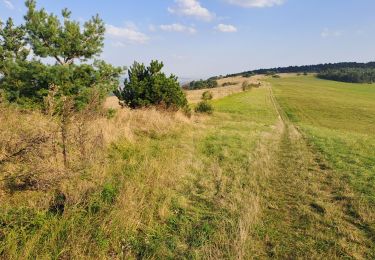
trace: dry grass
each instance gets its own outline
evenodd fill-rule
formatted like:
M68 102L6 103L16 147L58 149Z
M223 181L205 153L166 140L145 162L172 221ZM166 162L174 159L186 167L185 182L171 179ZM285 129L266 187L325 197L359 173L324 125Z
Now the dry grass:
M288 259L311 258L320 259L367 258L372 245L371 237L373 218L372 208L358 197L345 179L333 178L336 174L321 154L313 148L303 133L288 119L284 103L278 106L268 83L263 83L261 87L212 101L216 112L211 116L186 118L183 114L165 112L152 109L136 110L120 109L87 119L84 114L76 115L69 126L69 170L63 167L60 146L56 145L57 153L52 153L52 143L61 143L58 123L37 113L26 113L8 108L1 109L0 160L7 162L0 164L8 175L18 168L37 169L36 181L61 176L54 184L11 192L3 186L0 190L0 257L7 259L33 258L90 259L232 259L271 258ZM50 205L56 195L56 189L66 195L65 210L60 216L50 213ZM13 156L24 144L30 147L17 156ZM34 144L35 138L45 136L48 141ZM112 97L106 109L115 107L116 102ZM240 80L236 78L224 81Z
M205 91L210 91L213 95L213 99L220 99L227 96L237 93L242 92L242 84L247 81L250 83L254 84L258 84L263 76L256 76L249 78L239 76L237 77L233 77L221 79L218 80L218 83L219 87L215 88L208 89L192 90L186 91L187 98L190 103L197 103L201 101L202 95ZM227 82L234 82L238 84L230 86L223 87L222 85Z
M250 226L248 216L258 215L257 201L250 207L243 207L241 203L243 199L253 200L248 191L241 189L248 172L250 155L254 148L253 141L259 137L258 125L250 121L238 121L237 116L225 111L226 107L233 107L230 102L218 106L225 110L220 110L210 119L206 117L193 117L189 119L178 113L161 112L153 109L137 110L118 109L113 118L95 117L86 122L77 115L69 126L68 148L69 170L64 169L61 163L61 151L50 155L53 160L58 159L60 166L51 163L44 155L51 147L34 146L33 153L40 155L39 165L50 164L49 176L62 176L56 182L43 189L20 190L13 192L4 191L1 200L0 221L2 225L0 232L0 254L6 258L122 258L172 258L178 255L186 257L220 258L245 254L242 248L247 241L246 236ZM61 142L58 124L37 113L32 115L21 112L14 117L15 111L5 109L1 119L3 123L2 132L11 127L17 138L28 136L57 131L56 142ZM65 210L62 216L50 215L49 210L56 189L66 195ZM264 90L246 93L248 97L257 92L248 102L255 106L264 106ZM33 164L16 157L12 162L32 168ZM253 119L263 121L264 117L257 112ZM37 120L40 128L34 129L30 122ZM254 180L246 179L250 187L255 188ZM16 147L25 140L21 139L9 146ZM24 220L16 225L8 223L20 219ZM238 175L232 175L232 169L238 169ZM23 121L28 127L18 127ZM233 123L243 130L232 128ZM30 149L22 158L32 153ZM63 174L57 174L59 166Z

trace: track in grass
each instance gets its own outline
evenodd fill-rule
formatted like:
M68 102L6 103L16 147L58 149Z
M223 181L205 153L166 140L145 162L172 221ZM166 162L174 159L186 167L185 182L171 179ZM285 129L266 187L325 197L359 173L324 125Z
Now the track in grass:
M105 183L93 185L94 191L77 200L82 202L66 206L63 216L51 216L45 208L33 206L29 197L30 206L14 203L3 204L0 210L0 258L11 259L37 258L98 259L106 258L129 259L301 259L374 258L374 183L375 135L371 132L375 113L374 96L370 86L346 85L341 89L339 84L307 77L291 77L268 81L263 87L212 101L216 112L211 116L175 122L172 117L152 111L139 112L138 126L131 141L124 138L115 141L108 151L108 164L102 172ZM164 123L144 124L152 116Z
M264 201L268 206L264 208L264 216L258 228L259 239L264 240L263 249L265 256L272 258L313 258L318 259L353 258L357 259L370 258L374 256L374 240L371 218L366 219L361 216L359 203L361 194L356 194L355 189L347 179L343 179L332 163L326 160L324 151L317 149L316 145L312 142L308 132L304 132L302 127L296 126L288 118L295 119L295 111L299 112L298 116L302 115L312 124L316 124L321 115L308 113L300 111L309 106L301 102L299 107L293 107L296 103L288 102L288 98L293 98L290 94L283 96L284 86L289 87L287 91L294 93L296 87L302 88L301 85L290 87L290 79L282 79L280 85L276 80L270 81L277 86L278 99L282 101L282 105L275 105L280 111L283 128L274 156L275 161L273 174L266 183ZM317 84L314 79L308 78L305 82L298 78L299 84L313 82ZM331 82L319 81L322 91L326 87L323 85ZM322 108L323 112L335 114L335 111L326 111ZM367 205L370 210L372 205L367 202L361 206ZM374 213L369 211L367 217ZM319 99L319 95L314 98Z

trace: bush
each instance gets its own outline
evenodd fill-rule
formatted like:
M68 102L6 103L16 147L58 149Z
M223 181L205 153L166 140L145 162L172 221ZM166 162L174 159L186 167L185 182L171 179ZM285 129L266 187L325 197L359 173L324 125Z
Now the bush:
M281 78L280 75L276 74L271 76L274 78Z
M224 82L222 86L224 87L228 86L237 85L237 82L225 82L225 84Z
M213 110L213 106L206 101L201 101L203 102L199 102L195 108L195 112L198 113L203 113L212 114L214 109Z
M213 95L212 92L208 91L206 91L202 93L202 95L201 99L205 101L211 100L213 99Z
M110 108L109 110L108 108L106 115L107 119L111 119L115 117L117 112L117 111L116 109Z
M252 85L251 83L250 85L248 81L244 81L246 82L243 82L242 86L242 90L245 91L251 90L253 86Z
M135 62L130 68L128 72L129 78L125 80L124 87L117 90L114 93L124 104L132 108L138 108L150 106L162 106L168 109L171 108L184 108L187 104L187 99L179 84L176 76L172 75L168 77L163 73L161 71L164 66L162 62L152 61L149 67L146 68L145 65Z
M212 77L212 78L205 80L203 80L193 81L188 84L184 85L183 88L187 90L193 90L209 88L214 88L218 87L217 78L218 77Z

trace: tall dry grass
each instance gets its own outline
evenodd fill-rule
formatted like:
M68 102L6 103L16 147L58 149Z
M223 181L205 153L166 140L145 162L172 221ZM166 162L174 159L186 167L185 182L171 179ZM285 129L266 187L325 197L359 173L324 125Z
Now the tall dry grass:
M190 90L185 92L188 99L190 103L197 103L201 101L202 94L206 91L210 91L213 95L213 99L220 99L233 94L238 93L243 91L242 84L247 81L250 84L258 84L263 77L262 75L258 75L250 78L248 78L240 76L225 78L217 80L219 87L215 88L208 89ZM222 86L227 82L232 82L237 84L234 85L226 86Z
M68 186L72 184L77 185L75 178L80 182L80 176L86 172L96 172L98 176L91 176L99 181L104 174L108 147L117 140L122 139L132 142L142 135L148 135L152 136L163 135L171 131L181 122L188 123L189 119L182 114L159 111L155 109L134 110L124 109L116 110L114 118L107 118L105 110L98 115L87 111L74 114L67 125L67 153L68 167L64 166L63 157L61 128L59 120L36 111L26 111L11 107L1 106L0 111L0 187L1 193L0 202L6 203L6 194L10 194L14 197L16 192L29 191L50 191Z

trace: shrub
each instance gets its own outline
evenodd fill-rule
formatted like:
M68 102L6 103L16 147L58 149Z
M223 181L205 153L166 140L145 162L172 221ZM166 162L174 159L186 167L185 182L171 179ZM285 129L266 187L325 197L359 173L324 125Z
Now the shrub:
M224 82L222 86L224 87L228 86L237 85L237 82L225 82L225 84Z
M129 78L125 80L124 87L119 89L114 92L117 97L126 105L132 108L138 108L150 106L162 106L168 109L171 108L184 108L187 104L187 99L180 86L177 77L173 75L167 76L161 71L164 66L162 62L152 61L149 67L146 68L145 65L135 62L130 68L128 72Z
M272 71L268 71L264 74L267 76L272 76L276 74L276 72Z
M195 112L198 113L203 113L212 114L214 109L213 110L213 106L206 101L201 101L203 102L199 102L195 108Z
M184 85L183 88L188 90L192 90L210 88L214 88L218 87L217 78L218 77L214 77L206 80L203 80L193 81L188 84Z
M117 110L112 108L111 108L107 110L107 114L106 115L107 119L111 119L115 117L117 112Z
M276 74L271 76L274 78L280 78L280 75Z
M201 99L205 101L211 100L213 99L213 95L212 92L208 91L206 91L202 93L202 95Z
M242 85L242 90L245 91L251 90L253 86L252 85L251 83L250 85L248 81L244 81Z

